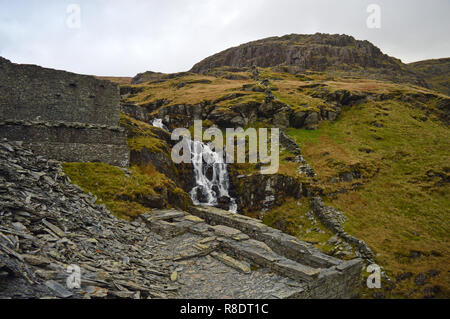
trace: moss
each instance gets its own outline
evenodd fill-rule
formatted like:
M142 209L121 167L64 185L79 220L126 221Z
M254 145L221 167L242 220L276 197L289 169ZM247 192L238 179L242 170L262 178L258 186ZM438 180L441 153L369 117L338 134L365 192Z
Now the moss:
M69 176L74 183L78 185L87 192L90 192L98 197L99 203L103 203L114 213L120 217L127 218L132 218L152 209L146 206L146 197L149 195L153 196L158 195L165 189L181 194L184 192L176 187L173 182L164 175L155 170L153 166L149 165L141 167L133 167L129 169L130 173L128 177L122 169L109 165L101 163L63 163L65 173Z
M169 153L169 151L166 144L160 139L155 137L145 136L138 136L140 137L136 137L128 138L127 141L129 146L132 151L140 151L144 148L146 148L152 152L163 152L167 154Z

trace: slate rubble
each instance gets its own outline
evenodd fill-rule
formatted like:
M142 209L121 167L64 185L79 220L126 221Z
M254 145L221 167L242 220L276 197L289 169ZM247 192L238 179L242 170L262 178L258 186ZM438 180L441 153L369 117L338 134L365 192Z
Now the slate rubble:
M158 246L158 239L143 223L119 220L104 208L96 205L96 198L86 194L78 187L70 183L58 162L35 155L30 151L21 147L21 143L2 140L0 146L0 298L46 298L50 297L63 298L169 298L175 295L177 287L169 282L167 267L163 262L153 261L154 256L153 247ZM81 289L69 290L66 285L66 281L70 274L66 271L69 265L78 265L81 269Z

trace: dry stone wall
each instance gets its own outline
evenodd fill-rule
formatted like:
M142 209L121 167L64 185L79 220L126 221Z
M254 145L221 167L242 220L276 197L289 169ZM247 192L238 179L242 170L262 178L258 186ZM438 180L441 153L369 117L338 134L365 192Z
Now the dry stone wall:
M22 141L30 146L36 152L49 158L70 162L103 162L119 166L127 166L129 162L129 151L126 141L126 132L119 127L120 117L120 95L118 85L108 81L99 80L94 77L39 67L34 65L23 65L15 64L0 57L0 136L12 141Z

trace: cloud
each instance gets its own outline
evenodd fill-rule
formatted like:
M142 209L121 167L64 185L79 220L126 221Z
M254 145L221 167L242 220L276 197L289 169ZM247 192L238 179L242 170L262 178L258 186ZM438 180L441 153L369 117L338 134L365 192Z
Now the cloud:
M408 62L416 60L449 56L450 48L447 36L450 30L450 21L446 16L450 8L448 0L436 0L431 3L418 0L379 1L353 0L340 1L330 0L301 1L281 0L203 0L188 1L182 0L157 1L131 0L61 0L36 1L18 0L14 1L0 0L0 55L18 63L29 63L86 74L129 76L148 70L167 72L186 71L202 59L221 50L250 41L271 36L292 33L344 33L352 35L359 39L367 39L389 54ZM382 9L382 29L367 29L366 24L367 15L366 8L371 3L378 3ZM78 3L81 9L81 29L70 29L66 27L67 7L71 3Z

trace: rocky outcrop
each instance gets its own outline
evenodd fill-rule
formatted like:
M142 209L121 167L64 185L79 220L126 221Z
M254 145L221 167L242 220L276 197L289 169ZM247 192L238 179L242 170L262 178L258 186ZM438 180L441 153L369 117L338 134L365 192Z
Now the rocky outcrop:
M266 211L283 202L285 198L290 197L299 198L306 195L306 191L302 184L295 178L290 176L278 174L271 175L255 174L249 175L240 175L232 177L232 184L236 187L235 191L238 196L238 206L240 210L244 208L249 211Z
M254 66L263 67L275 67L285 72L296 73L308 70L319 71L325 71L337 74L359 75L368 78L384 79L396 82L406 82L426 86L426 84L421 77L413 72L401 61L383 54L380 49L367 41L360 41L346 35L333 35L317 33L313 35L303 35L293 34L280 37L272 37L244 44L224 51L205 59L194 66L191 71L197 73L205 74L215 68L224 66L241 68Z
M32 65L22 65L14 64L0 57L0 137L5 137L9 139L26 143L38 153L54 159L70 162L102 162L119 166L128 166L129 153L124 130L119 128L120 113L119 106L119 90L118 85L108 81L99 80L91 76L79 75L67 72L43 68Z
M32 121L8 120L0 120L0 136L13 141L21 141L41 155L51 158L66 162L103 162L117 166L128 166L129 160L129 151L128 147L125 143L126 139L125 131L121 128L117 126L110 127L105 125L99 125L80 123Z

